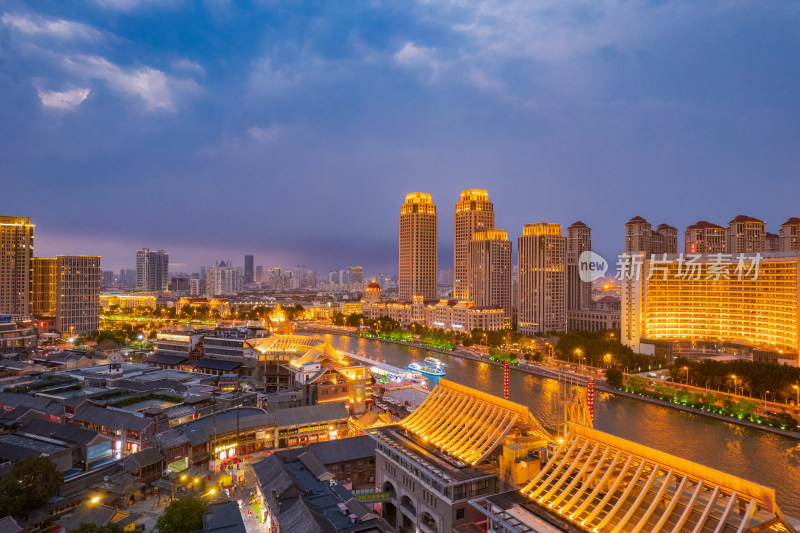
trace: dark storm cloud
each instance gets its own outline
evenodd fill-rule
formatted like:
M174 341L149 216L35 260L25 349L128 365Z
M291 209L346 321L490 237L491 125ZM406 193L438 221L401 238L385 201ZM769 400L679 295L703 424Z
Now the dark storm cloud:
M37 254L99 253L106 268L131 267L136 247L166 248L188 269L253 252L264 266L306 264L321 271L358 263L371 270L396 271L397 214L405 192L430 191L439 208L441 268L452 263L452 210L461 188L488 188L497 212L497 224L515 237L526 222L547 220L567 225L579 218L594 228L595 248L609 256L622 246L622 224L634 214L681 228L701 218L723 224L741 212L766 219L769 232L798 211L800 143L799 5L790 2L717 4L554 1L414 2L390 6L317 3L302 7L267 2L244 8L238 4L107 0L79 5L0 3L0 138L3 214L32 216L37 224Z

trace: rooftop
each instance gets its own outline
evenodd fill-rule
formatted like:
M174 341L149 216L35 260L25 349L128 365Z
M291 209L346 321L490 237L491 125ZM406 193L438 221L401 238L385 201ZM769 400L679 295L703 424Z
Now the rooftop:
M764 222L756 218L745 215L739 215L729 222L729 224L738 223L751 222L755 222L763 224Z

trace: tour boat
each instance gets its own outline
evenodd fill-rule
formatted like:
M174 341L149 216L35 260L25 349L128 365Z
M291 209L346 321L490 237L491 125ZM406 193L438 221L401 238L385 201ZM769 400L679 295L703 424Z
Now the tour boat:
M409 370L431 375L436 376L444 376L445 374L441 366L438 366L425 361L421 363L412 362L408 366Z

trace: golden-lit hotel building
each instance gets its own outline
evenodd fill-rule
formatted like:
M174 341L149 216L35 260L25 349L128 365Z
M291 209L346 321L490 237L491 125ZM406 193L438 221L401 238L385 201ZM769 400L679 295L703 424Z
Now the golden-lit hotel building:
M559 223L526 223L523 229L523 235L518 238L519 296L519 305L517 329L519 333L526 334L548 331L567 331L567 298L566 259L567 239L562 234Z
M492 203L488 197L488 190L470 189L461 192L460 198L455 207L454 220L454 261L453 284L453 298L461 300L470 299L469 285L470 283L468 266L470 258L469 243L475 233L495 228L495 216Z
M31 298L32 308L32 312L37 318L44 317L56 317L57 289L57 258L32 258L33 281Z
M425 299L435 299L437 295L437 217L436 206L428 193L415 192L406 195L399 219L399 296L401 300L411 300L415 296L421 296Z
M642 263L640 275L622 278L621 326L623 342L638 352L651 354L665 347L672 353L698 352L743 355L760 361L781 362L797 365L799 354L800 256L795 252L761 253L757 276L753 272L740 276L735 272L739 263L736 256L722 264L717 255L704 255L694 262L698 271L687 276L687 263L678 262L678 256L667 256L666 261L657 255L655 261L641 253L635 256ZM752 263L749 259L744 262L749 272Z

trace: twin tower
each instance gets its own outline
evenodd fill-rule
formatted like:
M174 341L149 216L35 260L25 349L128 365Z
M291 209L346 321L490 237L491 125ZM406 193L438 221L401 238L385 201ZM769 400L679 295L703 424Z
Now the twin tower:
M515 307L519 310L519 325L531 330L565 329L568 304L566 263L569 249L567 238L561 234L561 225L549 223L526 224L518 243L519 282L512 290L512 246L505 229L495 229L495 214L487 190L472 189L462 191L454 213L454 249L453 298L457 300L472 300L476 306L502 307L510 321ZM399 298L408 302L416 295L428 300L437 299L437 209L428 193L415 192L406 195L399 219ZM570 231L582 229L582 249L591 248L590 229L581 223L575 223L581 228L570 227Z

